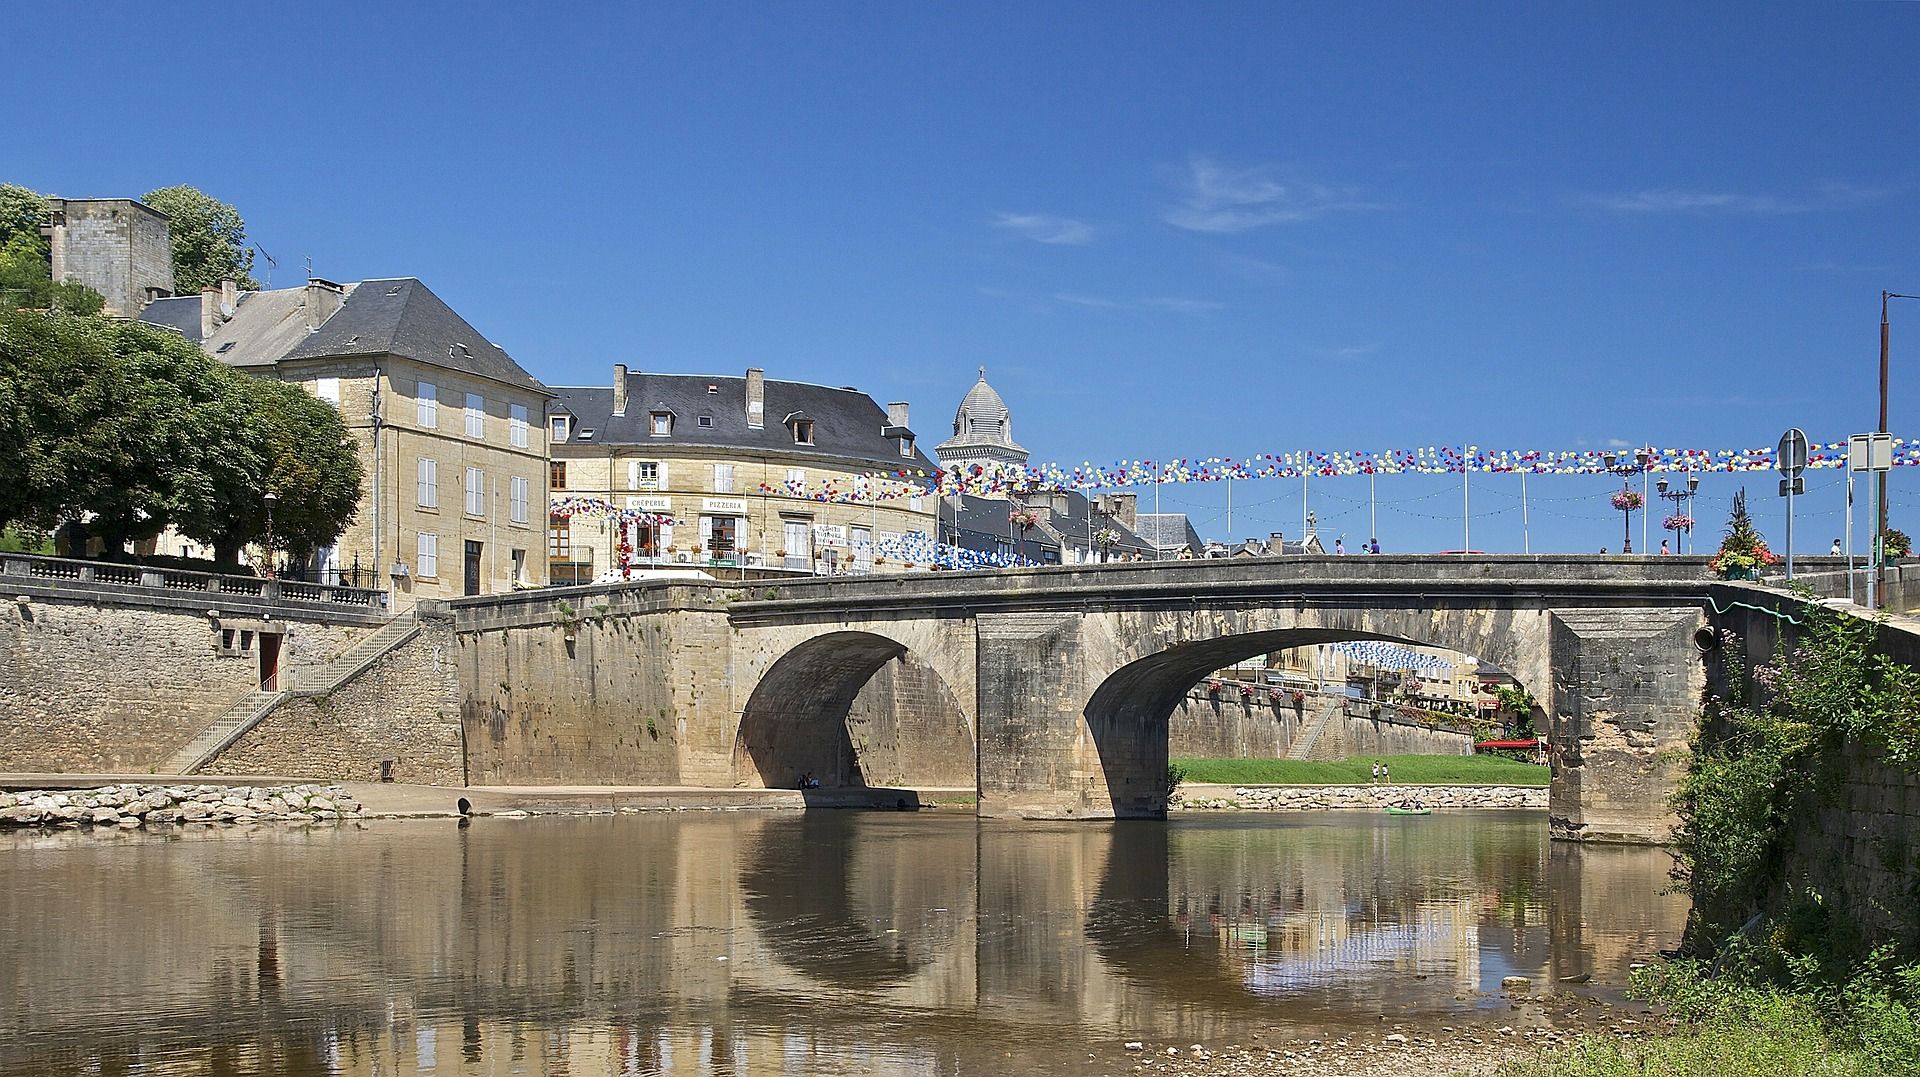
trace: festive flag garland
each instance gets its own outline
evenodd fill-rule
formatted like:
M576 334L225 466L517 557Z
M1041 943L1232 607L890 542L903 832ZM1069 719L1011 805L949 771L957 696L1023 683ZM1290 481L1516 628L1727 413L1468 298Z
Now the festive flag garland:
M581 517L607 520L623 524L636 523L652 526L674 525L679 522L670 514L663 514L641 509L620 507L602 499L579 496L567 496L552 499L549 504L549 514L568 518Z
M1417 652L1403 646L1382 641L1367 640L1336 643L1329 646L1353 662L1382 669L1422 672L1451 672L1454 663L1437 656Z
M978 551L935 541L923 533L913 532L894 538L886 538L872 544L876 557L899 561L911 567L923 565L958 570L1000 568L1034 567L1037 563L1009 553Z
M982 464L931 472L907 469L810 484L798 482L759 485L762 494L828 503L865 504L929 495L970 494L992 496L1044 491L1106 489L1237 480L1413 474L1462 474L1598 475L1616 471L1605 458L1614 455L1616 467L1653 473L1736 473L1774 470L1774 448L1716 450L1648 447L1620 450L1486 450L1470 445L1423 447L1407 450L1262 453L1247 457L1180 458L1172 461L1125 460L1101 467L1088 462L1072 467L1056 464L1022 467ZM1816 470L1846 466L1846 442L1810 444L1807 466ZM1920 466L1920 442L1894 439L1894 466ZM1643 468L1637 462L1642 452L1648 457Z

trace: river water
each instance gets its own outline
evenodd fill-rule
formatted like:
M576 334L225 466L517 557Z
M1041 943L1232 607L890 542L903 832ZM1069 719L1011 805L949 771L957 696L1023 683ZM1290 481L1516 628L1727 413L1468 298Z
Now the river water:
M1225 815L1115 824L1010 824L942 814L726 812L559 818L377 821L335 829L270 828L144 833L0 835L0 1074L651 1074L1080 1073L1118 1070L1124 1039L1221 1045L1380 1028L1380 1015L1416 1026L1507 1020L1500 979L1591 977L1590 992L1617 991L1631 963L1677 941L1685 900L1661 895L1668 859L1661 851L1550 844L1542 813Z

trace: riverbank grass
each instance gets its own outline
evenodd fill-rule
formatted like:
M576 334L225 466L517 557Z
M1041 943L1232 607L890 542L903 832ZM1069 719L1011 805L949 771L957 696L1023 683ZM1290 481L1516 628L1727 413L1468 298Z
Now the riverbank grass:
M1174 758L1170 762L1183 771L1182 779L1189 783L1251 785L1260 784L1369 785L1374 762L1386 762L1394 785L1439 784L1502 786L1547 786L1550 768L1496 756L1426 755L1359 756L1339 761L1308 761L1277 759L1228 759Z

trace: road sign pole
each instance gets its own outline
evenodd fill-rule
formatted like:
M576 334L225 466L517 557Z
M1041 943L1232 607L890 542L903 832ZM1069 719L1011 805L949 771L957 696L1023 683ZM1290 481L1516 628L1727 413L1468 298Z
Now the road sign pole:
M1785 480L1787 507L1786 532L1786 577L1790 582L1794 576L1794 490L1796 479L1790 478Z
M1844 516L1844 524L1846 571L1849 603L1858 604L1854 579L1853 534L1854 476L1850 458L1847 475Z

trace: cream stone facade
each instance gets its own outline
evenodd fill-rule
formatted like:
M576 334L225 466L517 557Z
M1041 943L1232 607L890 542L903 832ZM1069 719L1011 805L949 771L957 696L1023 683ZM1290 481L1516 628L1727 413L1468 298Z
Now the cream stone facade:
M219 360L253 375L295 383L339 409L357 448L364 475L362 499L354 518L336 542L293 571L322 582L388 589L397 612L419 601L547 585L547 389L417 280L402 278L345 285L314 279L302 287L249 293L212 289L201 295L157 300L142 315L142 320L175 328ZM172 533L161 538L159 552L192 556L205 553Z
M827 575L907 571L914 559L903 554L917 534L929 542L938 530L938 498L913 496L867 503L836 503L814 496L824 489L854 491L874 475L906 471L920 479L934 471L932 463L917 451L903 402L882 408L860 390L765 380L758 368L741 377L647 374L615 366L616 387L559 387L548 417L552 509L547 546L553 583L586 582L619 571L623 560L633 568L696 567L779 569ZM622 513L650 514L662 520L610 519L603 505Z

